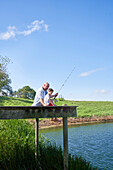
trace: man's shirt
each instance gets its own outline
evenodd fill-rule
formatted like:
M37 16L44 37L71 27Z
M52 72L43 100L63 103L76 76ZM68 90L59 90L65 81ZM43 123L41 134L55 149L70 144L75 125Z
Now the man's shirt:
M41 106L42 105L39 100L41 98L42 98L44 102L44 98L47 93L46 89L45 92L41 86L37 91L34 99L34 104L33 102L32 106Z

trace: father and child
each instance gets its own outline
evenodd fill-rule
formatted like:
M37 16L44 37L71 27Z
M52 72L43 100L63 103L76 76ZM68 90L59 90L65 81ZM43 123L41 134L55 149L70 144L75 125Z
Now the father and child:
M44 85L38 89L35 96L34 101L32 105L33 106L55 106L53 103L53 102L52 98L55 97L59 96L58 95L58 93L57 93L53 95L52 94L54 90L51 88L48 87L50 86L48 82L47 82L45 83L44 84ZM55 119L52 118L51 120L53 121L53 120L61 122L61 120L59 120L59 119L55 117Z

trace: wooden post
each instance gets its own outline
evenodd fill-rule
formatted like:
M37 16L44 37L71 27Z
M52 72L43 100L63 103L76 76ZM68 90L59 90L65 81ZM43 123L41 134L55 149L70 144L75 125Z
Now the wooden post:
M64 165L64 170L68 170L68 130L67 117L63 117L63 151Z
M39 120L40 119L36 118L35 127L35 158L37 161L38 157L38 130Z

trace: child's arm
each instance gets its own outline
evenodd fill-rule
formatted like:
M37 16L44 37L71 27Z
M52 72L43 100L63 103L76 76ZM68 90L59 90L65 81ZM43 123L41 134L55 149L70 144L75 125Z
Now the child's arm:
M51 98L59 96L58 95L58 93L54 94L56 95L52 95L50 96Z

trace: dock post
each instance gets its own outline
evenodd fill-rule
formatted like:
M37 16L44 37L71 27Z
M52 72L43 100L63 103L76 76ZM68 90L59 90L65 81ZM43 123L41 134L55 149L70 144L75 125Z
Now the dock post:
M38 132L39 128L38 130L39 124L39 120L40 119L36 118L35 127L35 158L37 161L38 157L38 141L39 143L38 138Z
M67 117L63 117L63 154L64 166L64 170L68 170L68 130Z

